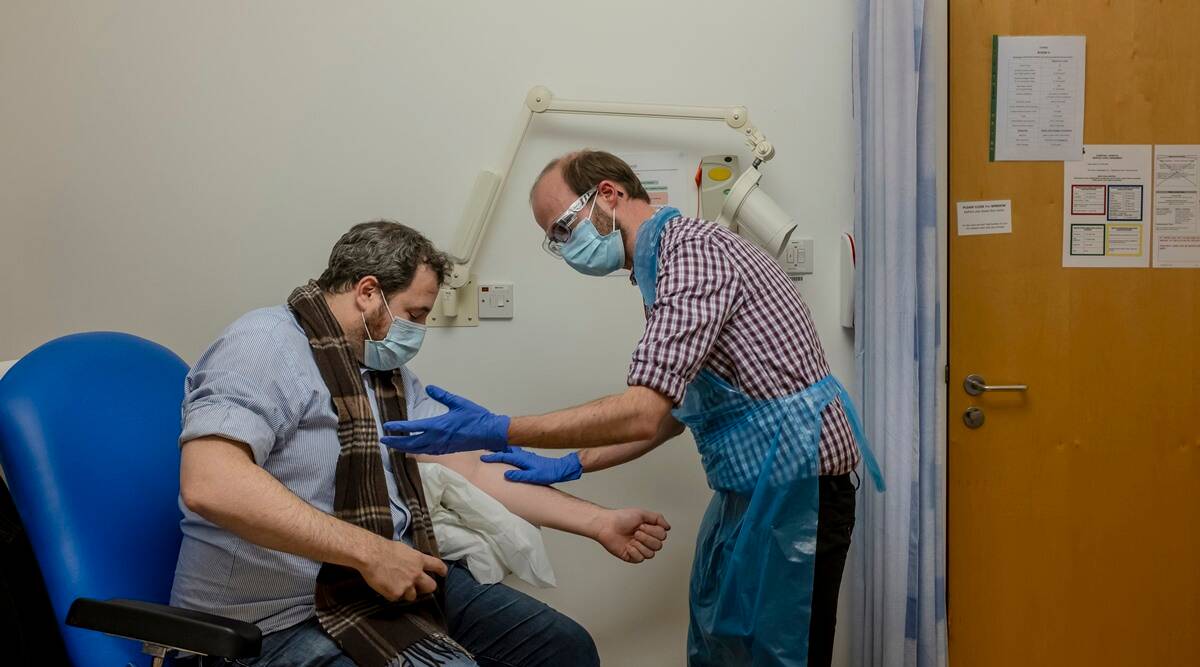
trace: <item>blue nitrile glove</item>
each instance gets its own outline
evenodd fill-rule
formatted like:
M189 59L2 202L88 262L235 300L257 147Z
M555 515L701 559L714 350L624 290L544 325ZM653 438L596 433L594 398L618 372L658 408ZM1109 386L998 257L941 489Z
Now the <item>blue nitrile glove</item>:
M387 422L382 426L387 433L401 432L409 435L388 435L381 438L383 445L410 453L435 455L478 450L505 451L508 446L508 430L511 419L507 416L494 414L479 405L431 384L426 390L428 395L449 408L447 413L432 418Z
M504 476L508 481L547 485L578 479L584 473L578 455L574 452L559 458L546 457L526 451L519 447L512 446L508 452L483 455L480 460L489 463L502 463L515 466L521 470L507 470Z

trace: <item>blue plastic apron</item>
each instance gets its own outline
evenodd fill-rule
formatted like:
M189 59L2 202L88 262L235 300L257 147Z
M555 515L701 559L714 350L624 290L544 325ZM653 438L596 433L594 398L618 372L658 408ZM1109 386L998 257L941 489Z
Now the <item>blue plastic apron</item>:
M690 585L690 621L687 663L692 667L744 665L803 667L807 662L819 500L821 413L828 405L840 400L859 445L865 463L879 490L883 488L882 476L862 434L861 424L847 391L830 375L798 393L775 399L752 399L714 373L705 369L689 384L683 402L672 414L690 429L696 441L710 488L715 490L699 530ZM655 299L659 242L666 224L681 214L674 208L663 208L642 226L635 243L634 272L647 309L652 307Z

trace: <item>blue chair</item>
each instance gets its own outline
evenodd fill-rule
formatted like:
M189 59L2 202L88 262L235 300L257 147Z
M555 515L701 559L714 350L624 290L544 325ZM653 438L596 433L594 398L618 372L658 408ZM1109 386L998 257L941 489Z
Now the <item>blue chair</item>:
M147 653L156 667L173 652L233 658L257 656L262 635L253 624L167 606L181 538L178 506L180 409L187 366L179 357L160 345L128 334L97 332L71 335L48 342L25 356L0 379L0 462L40 567L69 657L76 666L109 667L145 663Z

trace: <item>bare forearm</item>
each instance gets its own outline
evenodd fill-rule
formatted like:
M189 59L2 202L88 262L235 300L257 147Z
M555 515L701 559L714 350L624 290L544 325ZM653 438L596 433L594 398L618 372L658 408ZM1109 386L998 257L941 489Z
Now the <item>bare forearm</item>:
M601 447L580 450L578 454L584 472L594 472L616 466L637 459L667 441L683 432L684 427L670 415L660 422L658 432L654 438Z
M257 545L302 556L309 559L357 568L362 566L363 560L382 538L371 532L322 512L298 497L253 461L245 445L221 438L201 438L184 444L181 466L181 490L186 506L204 518Z
M613 445L583 449L577 453L584 472L596 472L620 465L636 459L640 457L661 444L657 439L650 439Z
M459 473L478 488L503 504L508 510L535 525L563 531L590 538L596 538L596 521L606 509L550 487L512 482L504 479L504 472L515 468L504 464L480 462L477 451L465 453L428 457L418 457L418 460L439 463Z
M628 562L637 563L653 557L662 547L670 526L661 514L634 508L606 509L549 487L511 482L504 478L504 473L514 468L500 463L483 463L474 452L430 457L418 457L418 460L432 461L453 469L483 491L499 501L515 514L534 524L580 535L595 540L611 554Z
M634 386L622 394L609 396L580 406L543 415L512 418L509 429L509 441L514 444L533 447L550 448L600 447L651 439L656 435L660 422L671 408L670 400L650 389Z

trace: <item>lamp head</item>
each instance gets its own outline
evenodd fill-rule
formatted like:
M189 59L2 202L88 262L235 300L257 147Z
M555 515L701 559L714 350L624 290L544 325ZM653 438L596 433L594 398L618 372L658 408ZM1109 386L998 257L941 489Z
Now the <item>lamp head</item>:
M785 211L758 186L762 174L757 168L753 167L744 171L735 183L725 201L718 222L729 227L746 229L770 254L776 257L781 255L797 225L789 214Z

